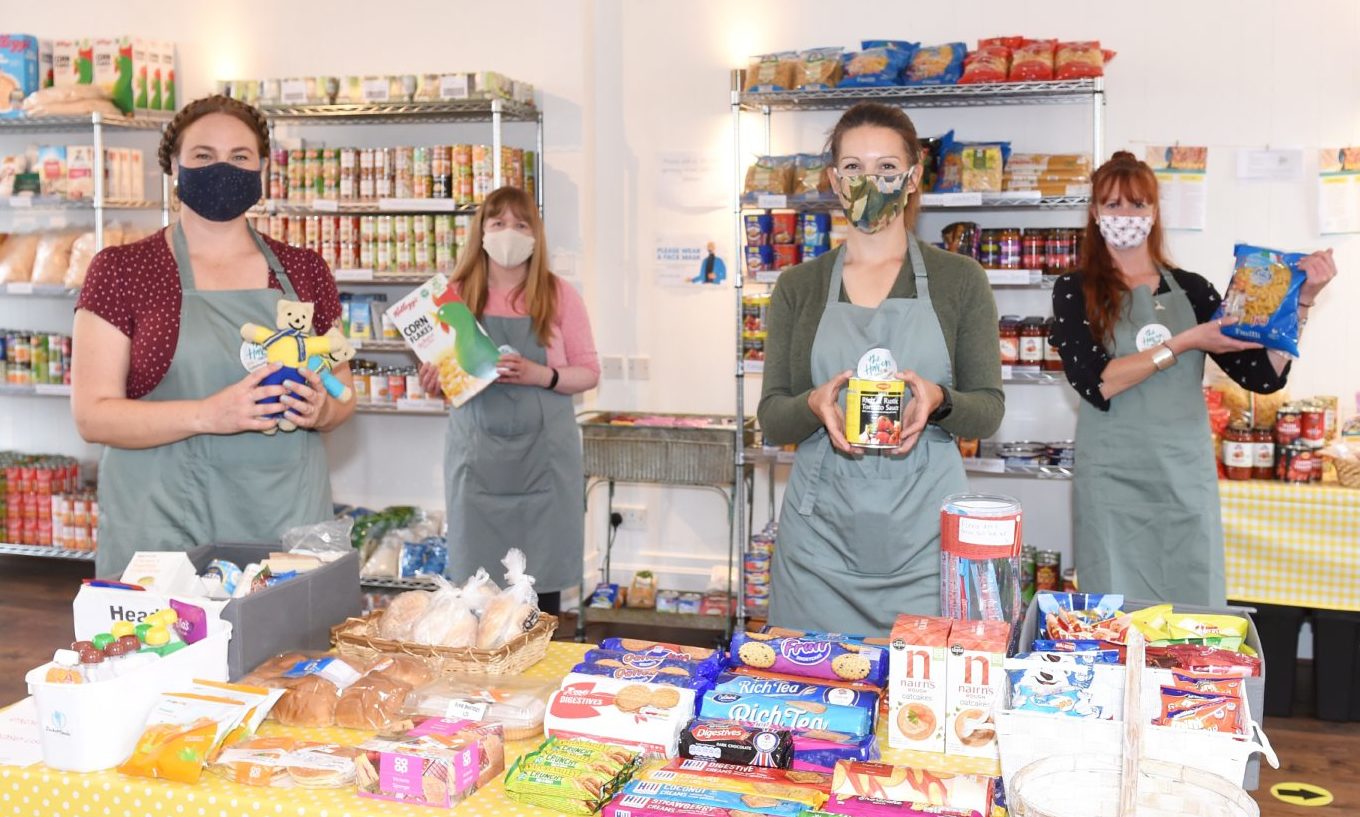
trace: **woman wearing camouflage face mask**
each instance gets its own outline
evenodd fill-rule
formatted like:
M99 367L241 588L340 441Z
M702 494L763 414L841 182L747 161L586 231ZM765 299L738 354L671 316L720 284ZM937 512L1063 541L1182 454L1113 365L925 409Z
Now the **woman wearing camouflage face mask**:
M772 296L759 420L768 441L799 446L785 497L772 572L771 623L803 629L884 636L898 613L939 614L939 508L944 497L968 488L954 436L987 437L997 430L1004 411L996 308L986 275L974 260L930 247L912 233L920 201L921 152L911 120L898 108L865 102L849 110L832 130L829 147L834 163L828 175L853 228L842 248L784 272ZM909 390L899 448L878 453L853 448L845 437L845 388L861 355L873 348L889 349Z

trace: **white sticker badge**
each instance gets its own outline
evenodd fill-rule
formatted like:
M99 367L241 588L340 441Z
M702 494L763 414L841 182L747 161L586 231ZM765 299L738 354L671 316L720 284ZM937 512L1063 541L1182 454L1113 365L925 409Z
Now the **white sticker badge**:
M1139 330L1136 336L1136 344L1138 351L1142 352L1160 345L1171 339L1172 334L1166 325L1154 323L1146 325Z
M240 349L240 360L247 372L252 372L268 364L267 355L263 346L259 344L248 342L243 342Z

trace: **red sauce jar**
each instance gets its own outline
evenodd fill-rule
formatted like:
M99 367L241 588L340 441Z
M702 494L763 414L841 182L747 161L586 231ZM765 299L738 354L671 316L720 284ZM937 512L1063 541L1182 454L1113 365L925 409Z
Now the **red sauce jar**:
M1049 317L1046 322L1045 328L1046 332L1044 340L1044 353L1042 367L1044 371L1060 372L1064 371L1064 365L1054 335L1056 327L1056 319Z
M1022 236L1021 268L1028 270L1044 270L1046 254L1047 231L1042 229L1025 229Z
M1043 318L1037 317L1028 317L1022 323L1019 330L1019 366L1036 371L1041 370L1044 359L1044 347L1048 332Z
M1020 342L1020 322L1018 316L1002 316L999 322L1001 365L1006 366L1014 366L1019 364Z
M1257 429L1252 432L1254 438L1253 449L1253 479L1260 480L1270 480L1274 479L1275 455L1275 445L1272 432L1268 429Z
M1252 479L1254 460L1254 439L1252 430L1243 425L1231 425L1225 432L1223 438L1222 459L1227 479L1237 481Z

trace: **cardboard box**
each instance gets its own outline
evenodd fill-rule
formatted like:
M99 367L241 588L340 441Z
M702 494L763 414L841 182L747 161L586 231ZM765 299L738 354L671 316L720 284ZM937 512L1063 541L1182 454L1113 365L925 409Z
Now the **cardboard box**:
M636 746L639 751L671 757L675 757L680 734L695 714L695 695L693 690L572 673L566 676L559 691L551 696L545 720L545 734L565 738L577 738Z
M53 86L53 41L49 39L38 40L39 48L39 88L48 88Z
M125 176L125 197L138 202L147 200L144 153L141 149L126 149Z
M41 186L41 195L45 197L65 197L67 187L67 147L63 145L39 147L34 170L39 174Z
M162 55L160 43L156 41L148 41L147 46L147 62L148 68L147 83L148 87L147 98L147 108L151 111L162 111L163 75Z
M68 181L67 190L67 197L73 199L89 199L94 197L94 146L82 145L73 145L67 147L67 177Z
M424 721L402 738L376 738L359 746L366 753L360 758L358 793L362 797L443 808L451 808L500 775L505 769L503 727L499 724L478 724L470 721L435 718Z
M79 84L79 42L74 40L59 40L54 40L53 51L53 83L55 87L65 87Z
M947 660L946 725L945 735L946 753L980 758L995 759L999 758L993 709L1004 697L1006 685L1004 663L1010 636L1010 626L1007 622L987 621L956 621L952 626L949 638L949 656Z
M947 704L947 658L952 619L899 615L890 636L888 695L889 699L888 739L890 747L941 753L945 752L945 735Z
M398 301L387 311L408 345L422 361L436 366L445 397L457 409L500 377L495 366L501 353L443 274L436 274L430 280ZM351 307L351 319L355 322L359 302L356 298Z
M0 34L0 119L22 116L21 103L23 99L40 88L39 43L33 36L21 34Z
M172 112L177 110L176 61L176 50L173 42L165 41L159 41L157 47L159 52L160 82L159 86L161 90L159 110Z
M150 62L150 53L151 41L141 38L134 38L131 43L131 75L134 112L141 112L149 110L150 95L150 77L152 72Z

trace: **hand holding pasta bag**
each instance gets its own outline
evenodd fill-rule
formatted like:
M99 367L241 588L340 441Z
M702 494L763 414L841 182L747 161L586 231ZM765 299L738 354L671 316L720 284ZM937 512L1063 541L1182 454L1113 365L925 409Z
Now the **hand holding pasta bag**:
M1239 244L1234 247L1235 259L1234 273L1225 296L1214 317L1218 319L1234 318L1236 323L1223 323L1222 334L1239 340L1257 343L1294 357L1299 356L1300 323L1299 319L1300 293L1307 277L1299 264L1307 255L1300 253L1288 253L1247 244Z

